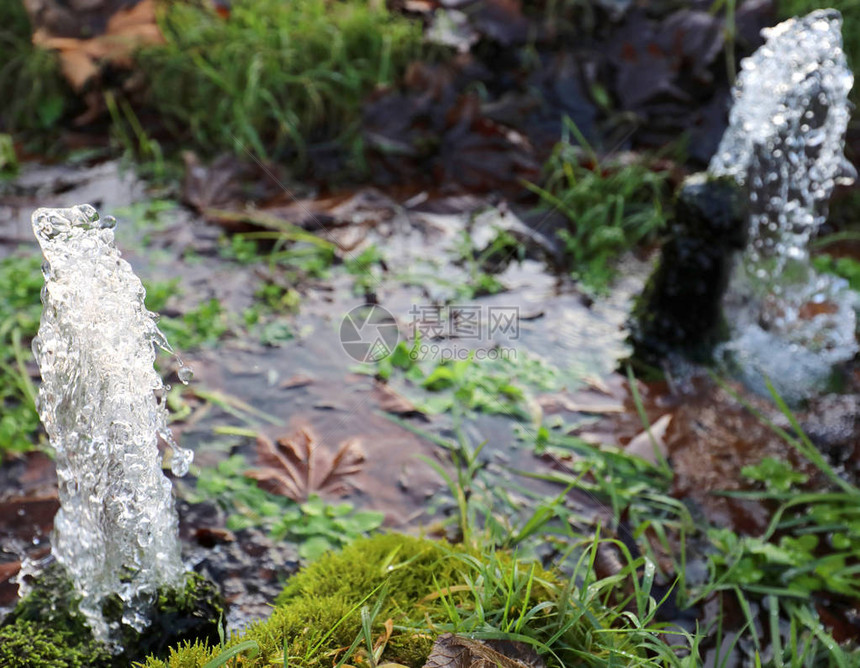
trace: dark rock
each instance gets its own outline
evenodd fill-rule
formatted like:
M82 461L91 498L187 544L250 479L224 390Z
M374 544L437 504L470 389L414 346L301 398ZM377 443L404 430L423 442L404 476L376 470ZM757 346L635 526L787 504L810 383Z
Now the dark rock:
M198 574L189 574L184 590L159 590L153 602L152 623L143 633L121 624L116 641L123 650L116 655L92 637L84 617L78 609L78 598L64 568L54 561L44 569L33 583L31 591L16 607L0 627L0 662L5 668L66 667L110 668L128 666L131 662L144 660L148 655L163 655L169 647L188 641L202 640L211 643L219 642L218 625L223 616L224 601L216 585ZM122 602L117 598L105 601L102 611L109 622L120 622L123 612ZM21 643L24 638L32 638L26 652L12 655L5 654L6 649Z
M742 194L732 179L713 179L699 173L687 179L677 197L675 220L671 227L671 236L662 249L660 261L635 307L630 325L634 361L659 368L665 359L675 353L697 362L709 362L713 346L725 337L726 330L722 309L722 298L728 284L735 252L743 248L746 241L746 222Z

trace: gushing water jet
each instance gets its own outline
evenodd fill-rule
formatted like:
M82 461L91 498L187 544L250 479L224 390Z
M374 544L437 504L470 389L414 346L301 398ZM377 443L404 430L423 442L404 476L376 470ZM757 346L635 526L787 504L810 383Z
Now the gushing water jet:
M140 631L147 627L149 610L159 588L182 588L186 574L180 555L176 516L170 482L163 473L158 446L159 435L172 447L171 467L178 476L187 472L192 453L177 447L168 431L163 382L153 366L158 348L171 350L144 303L145 290L127 262L122 259L114 241L114 218L100 218L93 206L83 205L65 209L38 209L32 216L33 229L44 255L43 311L38 335L32 345L42 376L37 408L56 455L60 505L52 538L52 553L68 573L81 600L80 607L97 639L111 644L119 622L107 623L101 608L110 597L119 597L123 606L122 623Z
M827 216L828 200L835 186L852 182L857 173L843 155L844 137L850 113L848 95L854 80L842 49L841 15L834 10L818 10L802 18L791 19L763 32L767 42L740 66L728 128L706 174L690 176L679 194L672 238L663 248L661 261L637 305L631 325L635 361L684 369L678 356L705 363L715 357L757 391L764 392L766 377L788 401L798 401L824 389L834 367L857 354L855 296L844 280L818 274L811 265L808 244Z
M834 366L851 359L857 353L855 300L845 281L816 273L811 264L808 243L827 217L829 199L835 185L852 183L857 173L843 155L844 137L850 114L848 95L854 81L842 48L841 16L836 10L819 10L801 18L791 19L763 32L767 42L742 64L735 88L730 124L709 166L710 175L734 177L749 201L748 232L749 241L735 269L724 304L732 329L730 340L717 351L754 388L763 389L763 377L770 378L779 392L789 400L800 400L823 388Z

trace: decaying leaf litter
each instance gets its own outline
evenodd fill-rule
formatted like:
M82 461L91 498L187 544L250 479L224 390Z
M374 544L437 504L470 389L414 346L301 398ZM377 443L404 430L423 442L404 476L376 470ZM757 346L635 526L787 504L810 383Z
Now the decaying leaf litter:
M173 426L203 468L240 454L246 460L248 477L270 492L303 503L316 493L384 513L387 528L416 527L453 512L441 478L415 454L451 464L428 434L451 444L460 430L472 444L488 443L481 454L482 484L515 486L513 509L537 494L558 494L558 482L581 476L576 450L549 444L534 455L521 442L541 439L539 427L549 424L587 445L630 447L653 465L668 457L673 467L672 495L689 501L712 522L754 535L765 529L774 505L756 499L719 496L718 491L750 488L739 472L767 456L793 461L810 478L817 474L731 395L704 379L680 392L658 385L640 385L650 436L625 378L611 372L625 352L623 326L631 296L638 292L649 269L643 258L628 258L610 296L596 300L545 269L558 263L557 213L539 212L523 192L522 180L535 181L558 138L558 118L568 116L601 154L661 145L683 130L691 130L688 158L704 162L722 133L728 88L723 67L725 33L719 15L690 9L659 15L636 6L573 52L554 52L558 37L549 25L536 25L513 3L486 3L476 11L444 3L408 3L405 11L425 16L434 39L452 41L460 56L444 64L414 64L398 89L375 92L364 107L361 125L372 188L353 188L333 194L312 186L295 189L293 177L274 162L225 155L213 161L186 153L185 186L171 195L189 208L168 203L160 214L147 208L144 185L126 177L117 182L118 165L42 170L25 164L21 178L8 186L7 249L29 241L22 214L47 195L61 202L98 201L103 209L125 207L127 256L152 281L180 277L163 312L181 317L212 298L220 305L217 347L191 347L182 358L195 369L195 388L174 394L184 420ZM457 405L476 396L485 379L457 378L464 391L443 410L423 383L433 370L374 376L339 355L336 327L342 314L365 299L402 314L415 302L518 305L523 321L519 349L546 361L559 377L516 387L517 411L506 401ZM237 580L251 578L242 559L283 549L263 533L231 522L228 511L207 500L180 509L188 526L189 552L231 564ZM45 548L50 523L44 522L46 463L31 454L23 459L28 471L5 497L21 518L3 529L14 545L7 563L14 564L29 539L34 555ZM492 295L464 258L481 256L501 228L525 247L525 258L503 267ZM841 426L829 435L814 406L801 418L806 429L821 431L849 470L856 470L857 454L839 451L857 430L851 407L824 397L829 423ZM529 660L501 659L474 641L444 640L427 665L540 664ZM588 494L573 493L569 503L588 521L637 530L599 495L599 483ZM44 44L62 49L65 67L97 76L96 64L116 57L92 43L53 42ZM515 49L529 42L547 65L528 75L488 66L503 48ZM766 18L766 3L747 3L736 16L738 45L751 49ZM242 252L280 251L286 240L302 248L300 268L245 263ZM290 289L298 292L298 313L252 313L263 285L282 298ZM275 593L282 571L261 576L259 592L236 591L234 602L259 615L262 589ZM309 149L311 185L343 168L339 157ZM357 265L366 281L345 268L371 245L381 249L383 260ZM562 472L555 484L518 475L522 472ZM478 81L492 91L488 102L467 91ZM600 108L598 89L618 100L612 111ZM639 541L658 552L666 547L645 531ZM789 425L765 402L755 405L785 428ZM309 428L323 435L321 448L313 449ZM295 563L298 555L280 556L269 563ZM81 119L103 112L94 101ZM664 555L666 573L673 569L672 555ZM847 626L845 617L829 622L834 628ZM445 258L421 267L420 259ZM15 565L3 569L8 584ZM391 422L386 411L408 422Z

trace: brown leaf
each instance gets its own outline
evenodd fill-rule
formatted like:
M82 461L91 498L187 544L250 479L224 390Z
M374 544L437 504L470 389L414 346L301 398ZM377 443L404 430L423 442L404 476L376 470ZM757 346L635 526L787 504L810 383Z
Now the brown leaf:
M575 398L563 392L543 394L537 397L537 404L547 413L552 414L564 411L594 414L624 413L626 409L623 404L617 401L591 397L582 393Z
M314 383L314 378L305 374L296 374L279 384L280 389L294 389L308 386Z
M544 668L544 663L534 650L524 643L504 640L475 640L451 634L444 634L438 637L423 668Z
M264 466L246 472L246 476L255 480L262 489L301 502L314 493L342 494L354 486L347 478L356 475L363 467L365 455L357 439L350 439L342 442L334 454L318 442L314 434L307 428L301 428L293 435L278 439L276 443L261 434L257 440L258 461Z
M377 383L374 389L374 393L381 409L386 412L404 416L426 418L425 414L415 407L411 401L396 392L385 383Z
M669 426L672 420L672 414L666 414L659 418L655 423L651 425L650 430L645 430L636 435L628 444L624 450L629 454L635 455L655 465L658 463L658 456L655 450L655 444L664 459L668 454L668 448L665 442L665 437Z
M114 65L127 68L132 65L131 54L140 47L147 44L161 44L165 41L157 25L154 0L142 0L132 7L120 9L108 18L105 32L89 39L55 36L46 28L39 28L34 32L33 43L37 46L58 51L64 75L75 90L79 92L98 74L100 61L108 61Z

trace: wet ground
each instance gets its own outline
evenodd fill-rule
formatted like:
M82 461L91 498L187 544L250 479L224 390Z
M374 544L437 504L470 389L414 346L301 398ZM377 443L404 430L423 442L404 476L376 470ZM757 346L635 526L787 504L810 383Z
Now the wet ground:
M304 428L312 430L319 457L332 458L340 446L353 440L362 453L329 496L384 513L384 527L411 532L430 527L453 509L442 479L420 455L450 468L448 453L433 438L450 441L459 425L472 447L487 442L482 454L487 481L521 491L523 505L530 495L556 496L563 487L519 474L567 471L576 455L536 454L534 443L541 424L599 445L627 447L648 460L656 458L625 376L616 369L627 352L624 326L631 302L651 268L649 258L626 258L610 296L594 300L551 272L538 258L512 262L493 278L504 290L476 298L487 276L470 262L503 230L532 241L540 257L541 218L525 223L502 202L421 192L398 196L371 190L348 193L334 200L302 200L291 212L320 238L333 243L337 260L324 277L286 275L281 268L225 258L225 231L263 229L210 210L207 215L177 205L152 214L153 193L114 162L78 167L24 166L21 176L7 188L0 211L1 256L22 245L37 253L28 218L35 206L63 206L90 202L104 215L118 215L117 243L144 281L178 281L163 311L177 316L214 297L223 306L228 330L216 344L176 351L195 374L187 388L176 382L177 360L162 358L162 371L179 390L174 399L183 416L172 425L178 441L195 451L195 465L208 468L238 453L254 464L260 447L255 433L273 441ZM714 492L743 488L740 469L767 456L796 459L786 444L723 389L703 375L637 387L658 444L674 469L673 494L711 522L755 535L764 529L771 509L758 501L727 498ZM447 412L435 414L427 408L436 396L396 373L384 384L347 353L340 339L343 316L370 300L382 306L397 320L401 337L408 338L415 328L431 335L436 315L478 313L485 321L479 335L449 332L423 339L425 363L473 351L477 360L507 351L538 366L511 366L527 393L515 404L490 396L489 412L468 411L462 425ZM225 513L212 502L194 503L195 468L190 477L176 482L186 558L223 585L234 605L229 621L234 627L266 614L268 604L300 560L294 544L273 541L257 529L229 530ZM0 607L14 603L16 588L12 580L24 555L39 559L48 552L50 527L57 507L55 475L50 457L37 451L3 464L0 474ZM855 476L860 462L853 439L857 429L856 395L821 398L803 418L811 433L832 450L833 459ZM300 298L296 313L264 313L263 322L248 326L242 315L255 305L255 291L266 282L297 288ZM587 520L597 518L610 527L619 521L604 501L577 491L567 502ZM348 271L349 262L374 243L383 258L368 277ZM487 327L491 313L514 315L516 326ZM780 421L767 401L748 397L761 411Z

